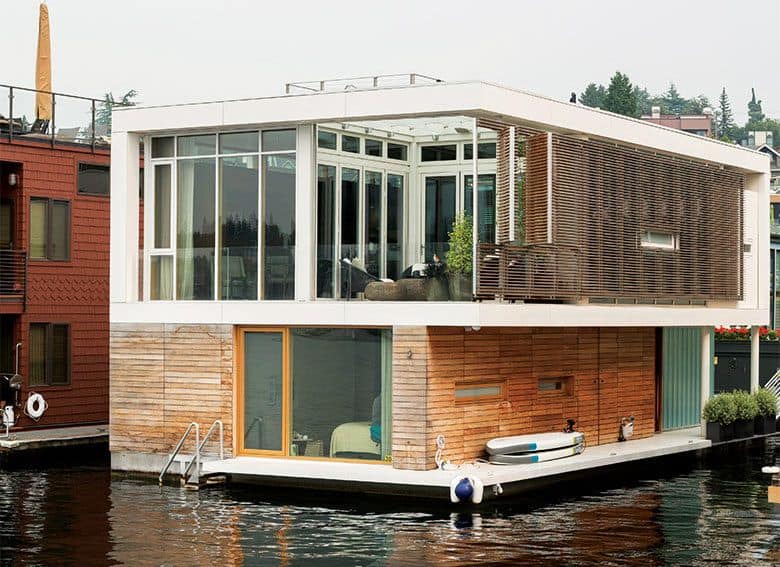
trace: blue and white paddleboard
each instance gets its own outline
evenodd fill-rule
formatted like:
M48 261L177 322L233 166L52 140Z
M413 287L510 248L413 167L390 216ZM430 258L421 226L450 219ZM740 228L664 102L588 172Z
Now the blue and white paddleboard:
M580 432L564 433L550 432L548 433L542 433L498 438L489 440L486 445L487 452L491 455L500 455L546 451L570 447L584 443L584 434Z
M530 452L514 454L491 455L489 459L489 463L506 465L523 464L528 464L559 459L579 454L584 451L584 444L581 443L573 446L560 449L548 450L540 452Z

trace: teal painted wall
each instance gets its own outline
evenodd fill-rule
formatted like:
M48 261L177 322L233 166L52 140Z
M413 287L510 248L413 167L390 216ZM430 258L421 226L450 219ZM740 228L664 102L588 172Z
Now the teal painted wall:
M695 426L700 424L700 386L701 364L701 327L684 327L682 328L663 328L662 359L662 430ZM710 390L712 393L714 381L714 364L710 365ZM711 333L710 351L714 353L714 333Z

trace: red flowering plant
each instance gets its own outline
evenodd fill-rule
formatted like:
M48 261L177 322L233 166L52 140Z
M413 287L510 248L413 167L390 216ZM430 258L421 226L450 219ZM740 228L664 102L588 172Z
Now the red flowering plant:
M715 336L716 340L731 341L750 340L751 336L751 332L749 327L728 327L720 326L715 328ZM777 330L769 329L765 326L758 328L759 334L759 339L763 341L780 341L780 335Z

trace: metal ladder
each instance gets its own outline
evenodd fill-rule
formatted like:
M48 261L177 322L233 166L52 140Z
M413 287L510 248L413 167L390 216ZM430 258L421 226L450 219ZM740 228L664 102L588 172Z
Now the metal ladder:
M200 434L200 427L198 423L194 422L190 423L171 454L161 472L158 479L160 486L162 486L164 477L180 452L185 442L192 432L195 431L195 452L182 472L180 480L183 487L200 487L201 464L203 449L215 430L218 429L219 433L219 459L224 461L224 429L223 422L217 418L212 424L201 441Z
M780 369L779 369L766 384L764 388L773 392L778 396L778 405L776 415L780 415Z

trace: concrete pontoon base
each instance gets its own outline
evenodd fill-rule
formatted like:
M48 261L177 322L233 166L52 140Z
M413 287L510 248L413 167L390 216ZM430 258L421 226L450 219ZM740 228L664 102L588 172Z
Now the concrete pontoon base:
M108 425L98 425L63 427L44 429L15 431L11 429L9 437L0 437L0 453L71 446L78 446L98 444L104 444L108 442Z
M699 427L661 433L645 439L602 445L588 448L580 455L558 460L525 465L495 465L483 462L463 463L455 470L412 471L395 469L388 464L352 463L315 460L249 457L245 456L203 463L203 474L228 475L232 482L261 484L269 486L299 487L314 490L348 491L355 493L403 495L422 498L449 499L449 486L454 477L476 476L484 483L486 500L497 496L499 486L504 495L517 493L546 484L555 483L573 475L584 476L596 469L705 449L711 446L711 442L701 437Z

